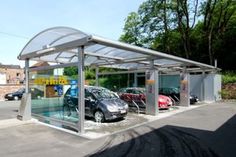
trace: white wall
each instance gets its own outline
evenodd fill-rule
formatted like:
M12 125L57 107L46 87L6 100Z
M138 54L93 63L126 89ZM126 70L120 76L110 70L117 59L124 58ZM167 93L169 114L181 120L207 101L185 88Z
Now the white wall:
M4 73L0 73L0 84L6 84L7 83L6 80L6 74Z
M221 94L220 96L221 86L221 75L217 74L205 74L205 76L201 74L197 75L191 75L190 78L190 93L194 94L194 95L198 96L199 100L202 101L208 102L212 102L216 101L221 100Z
M216 74L214 78L214 92L215 100L217 101L222 99L221 94L220 95L221 90L222 86L221 88L222 83L221 85L222 80L221 75L217 74Z
M204 100L203 94L204 96L203 89L203 76L201 75L190 75L190 93L197 96L201 102L202 101Z

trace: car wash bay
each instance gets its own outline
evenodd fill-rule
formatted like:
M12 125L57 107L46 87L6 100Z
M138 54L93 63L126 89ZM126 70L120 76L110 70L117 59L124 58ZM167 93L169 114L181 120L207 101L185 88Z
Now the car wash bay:
M146 114L155 116L158 115L158 107L157 102L158 98L159 80L164 80L159 78L160 74L175 74L179 76L180 100L180 105L185 106L189 106L189 100L190 92L194 92L203 101L207 100L212 101L220 99L219 93L220 85L220 76L216 73L219 69L213 66L151 50L135 46L85 33L77 29L65 27L55 27L43 31L39 33L29 41L23 49L18 57L21 60L25 60L26 93L22 101L19 118L25 120L30 118L32 113L38 118L55 125L60 125L73 127L77 131L82 134L84 133L84 117L85 113L84 96L84 70L86 66L92 67L96 69L96 80L98 80L99 72L99 67L106 67L125 70L127 73L141 70L145 72L146 104ZM68 85L71 88L75 87L79 90L76 94L78 98L78 114L74 115L76 120L67 119L63 114L59 115L63 118L55 117L49 117L52 112L63 108L63 93L60 94L60 89L68 89ZM74 80L66 78L61 71L64 67L78 66L78 77ZM45 98L45 88L53 84L58 96L59 95L62 97L50 98ZM29 68L29 61L42 61L52 63L48 66L44 66ZM46 107L49 113L37 116L37 113L34 113L34 108L45 105L44 110ZM38 90L44 91L43 95L32 97L32 93L31 89L35 89L36 86ZM33 86L35 88L29 88Z

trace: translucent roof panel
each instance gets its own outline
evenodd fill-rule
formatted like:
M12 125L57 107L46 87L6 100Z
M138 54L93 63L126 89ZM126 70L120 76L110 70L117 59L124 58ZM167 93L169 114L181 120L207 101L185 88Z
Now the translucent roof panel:
M47 29L39 33L30 40L23 49L18 57L22 60L28 59L38 61L45 61L64 64L65 63L78 62L78 55L81 51L81 47L83 47L85 56L84 61L84 65L89 66L93 66L97 67L99 66L115 68L126 69L133 69L150 68L150 61L154 61L154 65L158 68L168 68L172 69L174 68L198 67L201 69L211 69L215 70L216 68L213 66L202 63L179 57L148 49L108 39L94 35L85 33L79 30L73 28L65 27L56 27Z
M24 55L28 53L34 52L45 48L55 46L60 44L65 43L79 39L88 36L87 34L78 30L72 28L66 27L55 27L53 28L47 29L39 33L30 40L22 50L20 55Z
M94 44L96 45L93 45L85 47L85 54L88 53L92 55L97 55L101 57L101 59L103 55L105 57L127 59L131 58L144 57L148 57L148 55L146 55L135 52L125 50L112 47L102 45L98 44Z
M165 66L176 65L177 66L183 64L182 62L178 62L173 60L165 59L158 59L154 61L154 64L158 64L160 66Z

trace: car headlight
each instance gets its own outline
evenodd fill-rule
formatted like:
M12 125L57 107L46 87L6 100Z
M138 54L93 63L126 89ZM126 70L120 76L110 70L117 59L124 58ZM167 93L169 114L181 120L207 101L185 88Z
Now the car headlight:
M128 109L128 104L126 102L124 105L125 110L126 109Z
M12 94L7 94L7 96L12 97Z
M161 98L159 98L159 102L164 103L166 102L165 99Z
M112 105L108 105L107 108L110 112L118 112L118 108L117 107Z

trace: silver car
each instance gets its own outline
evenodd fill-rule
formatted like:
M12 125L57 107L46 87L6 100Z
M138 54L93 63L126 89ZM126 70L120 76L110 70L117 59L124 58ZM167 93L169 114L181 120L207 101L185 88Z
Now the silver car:
M93 117L94 118L96 122L103 122L106 120L111 120L120 118L124 118L127 114L128 110L128 104L122 100L113 92L105 88L101 87L89 86L85 86L85 115L89 117ZM67 110L67 116L71 116L70 115L73 110L78 110L78 96L77 98L78 89L73 89L69 88L66 93L64 97L64 101L63 110Z

